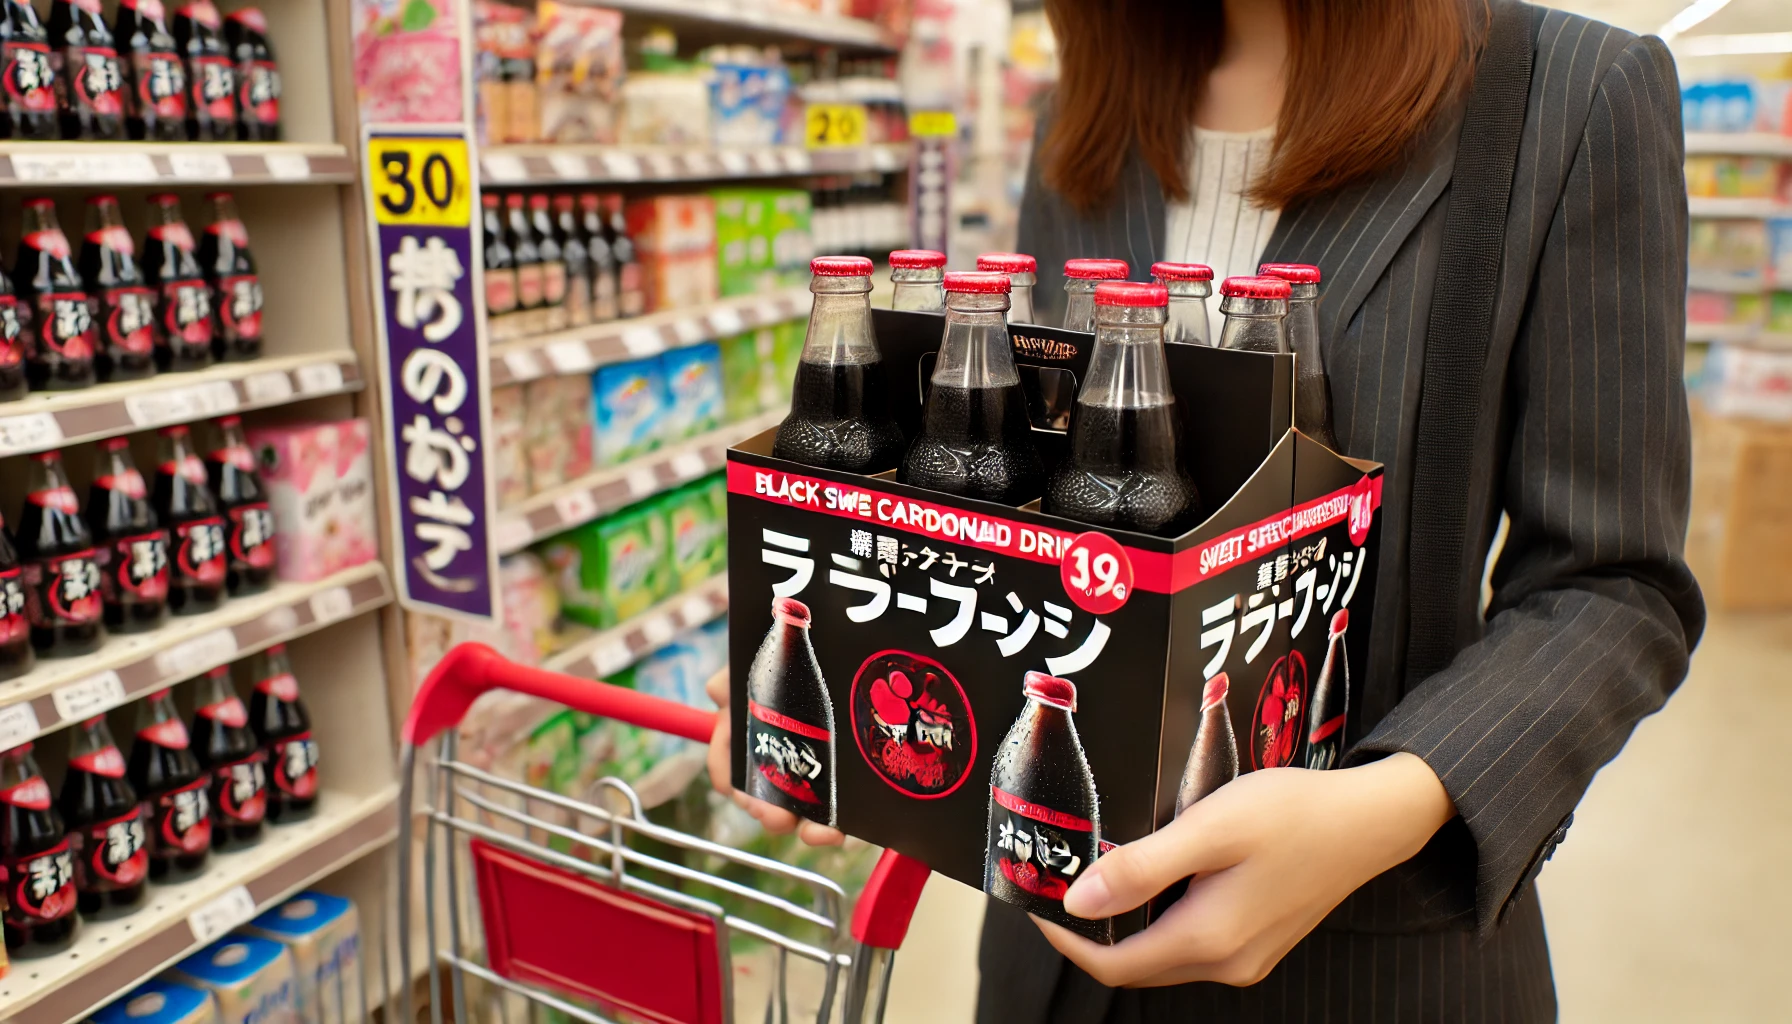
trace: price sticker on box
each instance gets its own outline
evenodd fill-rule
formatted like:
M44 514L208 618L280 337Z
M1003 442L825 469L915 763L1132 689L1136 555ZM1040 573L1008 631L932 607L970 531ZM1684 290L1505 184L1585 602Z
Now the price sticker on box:
M744 323L739 311L731 307L724 307L713 311L707 316L711 326L711 333L716 337L727 337L740 333L744 328Z
M168 154L170 170L175 177L190 181L223 181L232 178L232 169L228 158L223 153L182 150Z
M207 944L254 918L257 905L245 886L237 885L195 909L188 917L188 923L196 944Z
M678 631L676 625L668 615L653 615L645 619L641 625L641 630L651 648L659 648L668 643Z
M571 153L553 153L548 156L548 160L557 178L567 181L580 181L587 180L592 176L585 156Z
M634 657L626 643L619 639L613 639L604 644L591 654L591 661L597 676L609 675L621 670L631 663Z
M528 176L525 165L519 157L505 154L486 154L482 156L481 165L484 178L494 183L510 183L524 181Z
M651 468L642 467L631 471L626 478L626 484L631 497L642 497L653 493L660 489L657 476Z
M600 157L609 178L620 180L636 180L642 176L642 170L636 158L631 154L612 152L603 152Z
M385 225L463 227L470 224L472 179L466 139L454 136L383 136L370 139L367 163L376 222Z
M868 110L865 104L807 104L805 111L805 140L808 148L817 149L861 147L867 143Z
M681 453L672 459L670 465L676 476L681 480L694 478L702 475L708 470L708 465L700 452L692 450Z
M630 355L640 357L658 354L666 348L665 341L656 327L638 326L625 330L621 336L621 342Z
M263 158L268 174L276 180L296 180L308 178L310 174L310 165L309 158L303 154L281 153L265 153Z
M344 381L341 365L332 361L299 366L296 371L300 391L304 393L332 393L342 390Z
M52 692L52 700L59 717L63 722L80 721L125 702L126 694L118 673L109 670L60 687Z
M180 643L157 654L155 660L158 674L165 679L189 678L229 660L236 654L238 647L233 631L228 628L220 628Z
M508 553L516 551L528 545L535 535L524 517L517 516L505 516L498 519L494 528L493 543L500 552Z
M737 176L748 174L751 168L749 160L746 154L736 150L721 150L715 154L725 172L730 175Z

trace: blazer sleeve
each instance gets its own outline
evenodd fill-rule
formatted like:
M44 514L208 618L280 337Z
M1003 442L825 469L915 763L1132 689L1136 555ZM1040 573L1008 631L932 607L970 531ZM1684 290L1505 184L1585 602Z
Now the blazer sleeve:
M1629 45L1605 74L1553 215L1506 376L1509 431L1503 469L1495 469L1510 530L1496 565L1485 633L1442 671L1415 686L1356 749L1352 761L1403 750L1424 758L1442 780L1474 842L1477 858L1472 884L1478 929L1485 935L1554 849L1596 771L1617 754L1639 720L1660 708L1682 679L1704 621L1703 601L1683 558L1690 489L1690 426L1683 379L1687 222L1678 84L1672 61L1659 39L1643 38Z

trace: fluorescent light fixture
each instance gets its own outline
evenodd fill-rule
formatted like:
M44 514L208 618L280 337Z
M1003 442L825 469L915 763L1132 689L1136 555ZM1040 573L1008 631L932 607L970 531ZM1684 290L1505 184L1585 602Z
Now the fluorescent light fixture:
M1792 53L1792 31L1720 35L1716 34L1691 36L1674 41L1673 48L1680 56L1695 57Z
M1732 0L1694 0L1662 26L1657 33L1663 41L1670 41L1706 20L1728 5Z

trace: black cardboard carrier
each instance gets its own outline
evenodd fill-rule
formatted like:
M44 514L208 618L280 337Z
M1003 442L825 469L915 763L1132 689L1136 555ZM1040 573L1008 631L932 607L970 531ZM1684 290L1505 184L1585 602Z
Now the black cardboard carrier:
M1017 903L1105 942L1124 938L1149 922L1147 907L1098 923L1067 918L1056 899L1087 863L1076 842L1087 831L1101 851L1142 837L1172 820L1209 680L1224 672L1239 770L1305 765L1312 736L1356 738L1357 687L1349 689L1345 721L1308 713L1334 621L1344 626L1350 678L1363 677L1379 534L1380 464L1340 457L1291 428L1293 357L1167 345L1170 374L1187 426L1185 457L1209 514L1201 525L1176 538L1098 530L1037 511L968 500L898 484L892 472L866 478L772 458L773 429L743 442L727 455L733 785L748 789L748 669L774 626L773 599L791 597L809 609L807 633L831 703L831 752L826 729L757 707L755 734L791 773L777 781L830 789L833 823L849 834L900 851L961 882L981 888L1001 868ZM1050 794L991 792L997 750L1029 705L1022 680L1031 671L1075 683L1074 728L1099 798L1096 814L1050 807ZM1090 334L1017 324L1009 329L1047 471L1064 457L1069 410L1094 344ZM872 313L897 419L912 440L944 323L941 315L877 310ZM830 812L793 798L784 805L823 821Z

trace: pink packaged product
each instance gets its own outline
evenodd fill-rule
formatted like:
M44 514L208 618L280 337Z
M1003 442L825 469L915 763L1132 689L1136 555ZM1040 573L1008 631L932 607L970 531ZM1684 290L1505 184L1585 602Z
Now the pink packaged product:
M365 419L273 426L249 430L248 440L257 452L278 529L279 577L291 581L313 581L377 558L377 531L370 443L371 428Z

